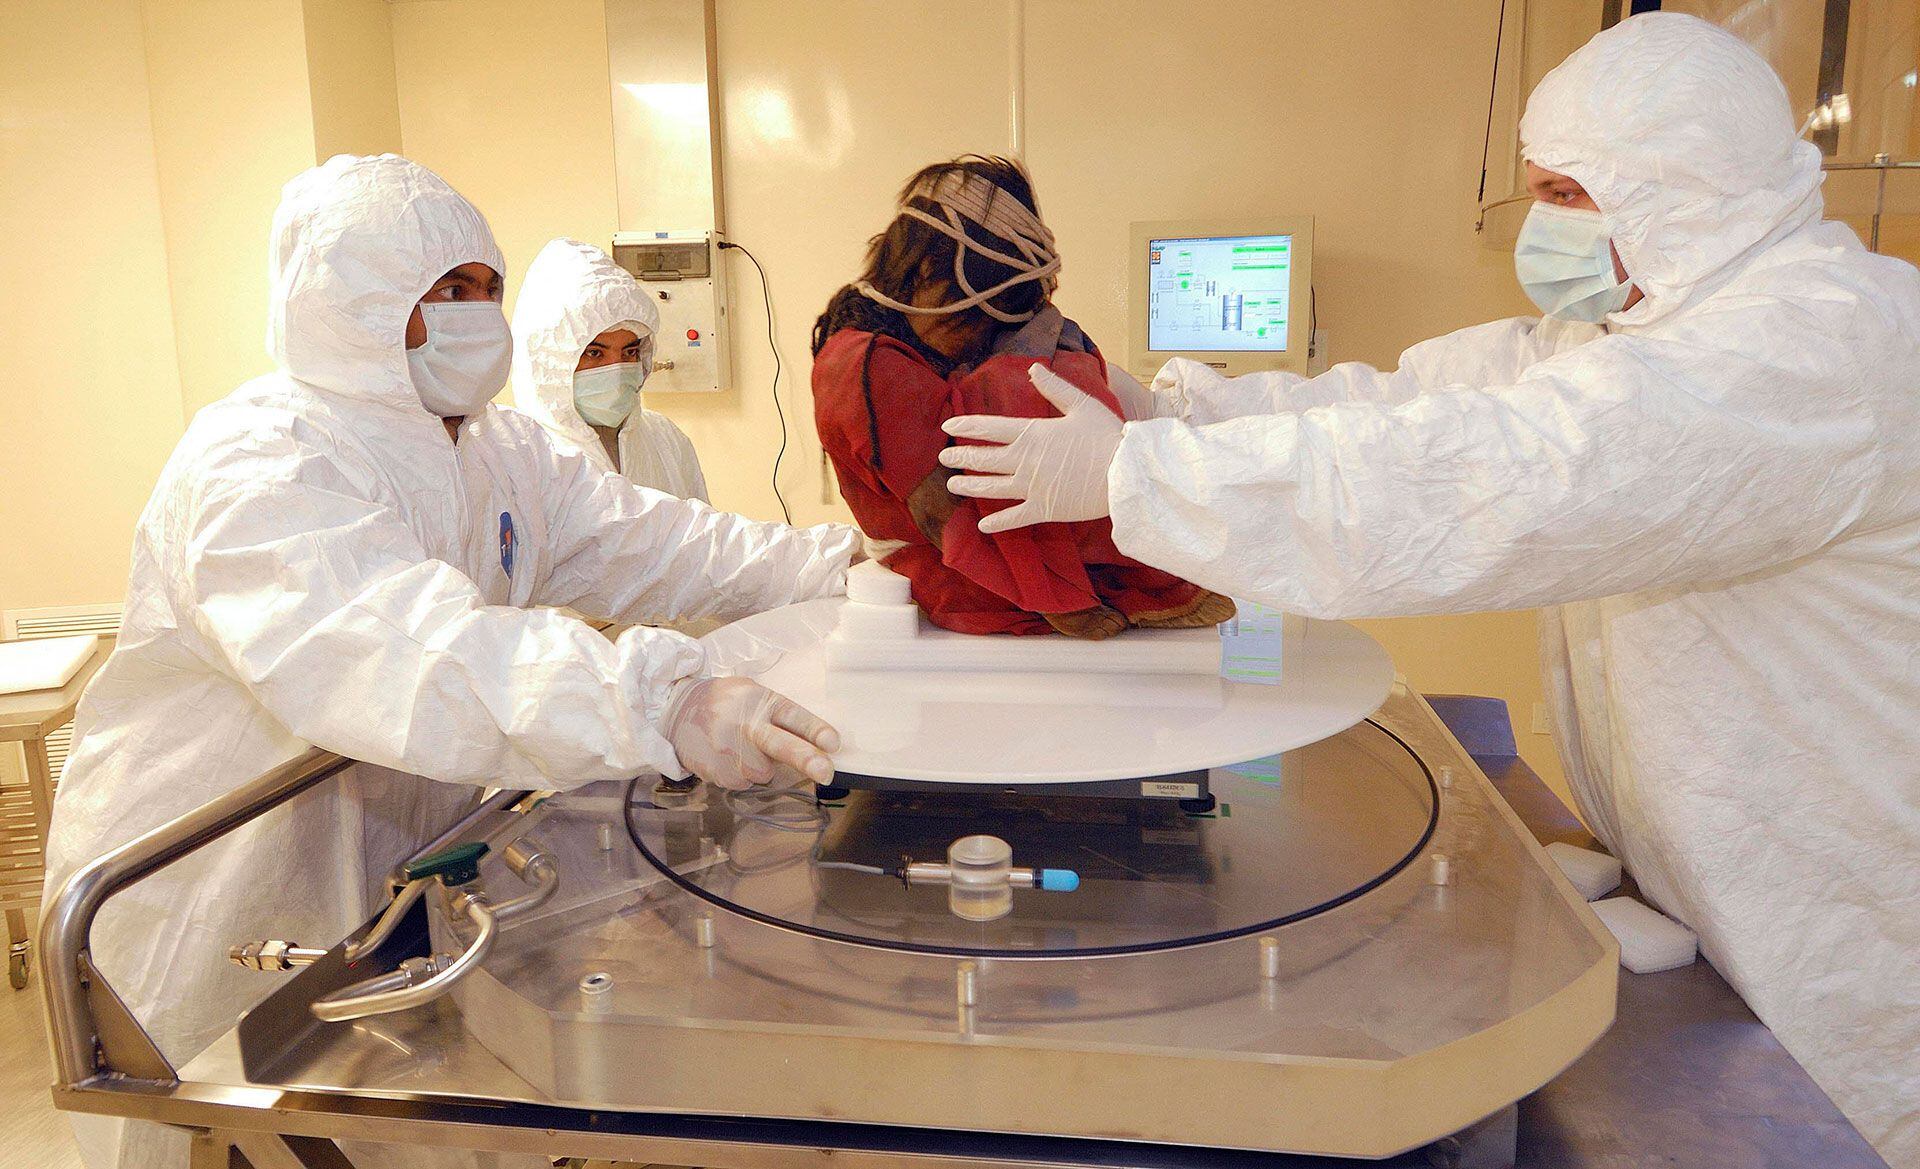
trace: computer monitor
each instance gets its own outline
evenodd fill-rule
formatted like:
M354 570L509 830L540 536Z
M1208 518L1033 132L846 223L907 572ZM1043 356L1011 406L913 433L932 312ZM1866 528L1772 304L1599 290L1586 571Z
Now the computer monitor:
M1238 220L1159 221L1133 224L1130 256L1131 370L1145 382L1170 358L1184 357L1203 362L1230 376L1262 370L1306 372L1311 335L1310 299L1313 220L1305 216Z

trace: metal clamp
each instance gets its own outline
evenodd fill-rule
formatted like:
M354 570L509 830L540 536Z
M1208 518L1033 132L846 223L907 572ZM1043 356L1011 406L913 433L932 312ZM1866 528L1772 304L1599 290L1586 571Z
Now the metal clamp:
M438 1000L484 961L496 942L500 923L544 905L558 888L558 872L543 848L525 837L501 853L509 869L532 889L527 893L494 905L483 890L466 887L477 882L477 863L486 846L462 846L424 858L407 867L408 883L356 950L365 954L393 931L401 915L436 881L453 891L450 907L455 918L463 917L475 928L474 938L458 956L442 954L406 960L395 970L340 989L315 1001L310 1008L315 1017L325 1022L341 1022L401 1011Z

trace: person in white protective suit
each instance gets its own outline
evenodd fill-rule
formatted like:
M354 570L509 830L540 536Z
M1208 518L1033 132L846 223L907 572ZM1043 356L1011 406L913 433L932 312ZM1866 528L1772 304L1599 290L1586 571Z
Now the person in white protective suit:
M540 422L564 446L581 449L596 466L621 473L635 483L684 498L708 499L707 486L691 441L666 416L645 407L640 393L651 371L660 316L652 299L633 277L597 247L571 239L556 239L547 244L533 261L518 292L513 319L515 346L513 373L514 405Z
M481 784L556 790L653 771L739 786L771 778L779 766L829 776L832 728L744 678L707 678L704 646L678 633L636 627L613 641L546 604L633 622L738 615L839 592L859 533L842 525L801 530L745 519L634 486L579 452L559 450L534 420L488 403L505 386L512 342L498 302L502 259L480 212L424 167L391 156L333 159L289 182L273 224L268 346L277 368L195 415L138 523L122 635L77 712L77 744L55 804L48 860L50 892L96 856L226 793L314 744L362 761L345 773L110 900L91 932L91 956L172 1061L191 1058L279 983L228 963L228 946L271 937L329 946L374 914L390 869L473 805ZM147 1124L97 1120L79 1130L89 1165L185 1166L185 1136ZM397 1161L430 1164L435 1153L413 1150ZM383 1163L380 1150L358 1150L356 1164Z
M1520 128L1537 198L1515 256L1524 285L1550 315L1477 326L1411 347L1392 373L1347 363L1309 380L1280 373L1225 379L1192 362L1172 362L1125 423L1045 378L1062 418L955 418L951 433L1004 445L948 449L955 493L1026 501L996 516L1005 525L1110 515L1123 553L1223 593L1326 619L1539 607L1558 742L1583 814L1656 904L1698 931L1705 953L1878 1150L1895 1166L1920 1167L1920 272L1865 250L1849 227L1822 221L1820 155L1798 139L1783 87L1764 60L1730 35L1690 16L1638 15L1597 36L1539 83Z

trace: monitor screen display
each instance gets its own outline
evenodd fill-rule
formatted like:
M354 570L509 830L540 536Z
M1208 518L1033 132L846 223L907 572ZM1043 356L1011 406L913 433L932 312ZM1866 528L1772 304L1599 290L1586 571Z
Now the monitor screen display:
M1148 248L1148 347L1155 352L1220 351L1284 352L1289 348L1292 235L1260 235L1151 239Z

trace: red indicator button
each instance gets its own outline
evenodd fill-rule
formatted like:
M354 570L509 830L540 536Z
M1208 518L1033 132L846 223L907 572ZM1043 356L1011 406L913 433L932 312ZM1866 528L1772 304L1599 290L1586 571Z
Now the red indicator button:
M698 329L687 329L686 337L691 341L697 340L701 337Z

